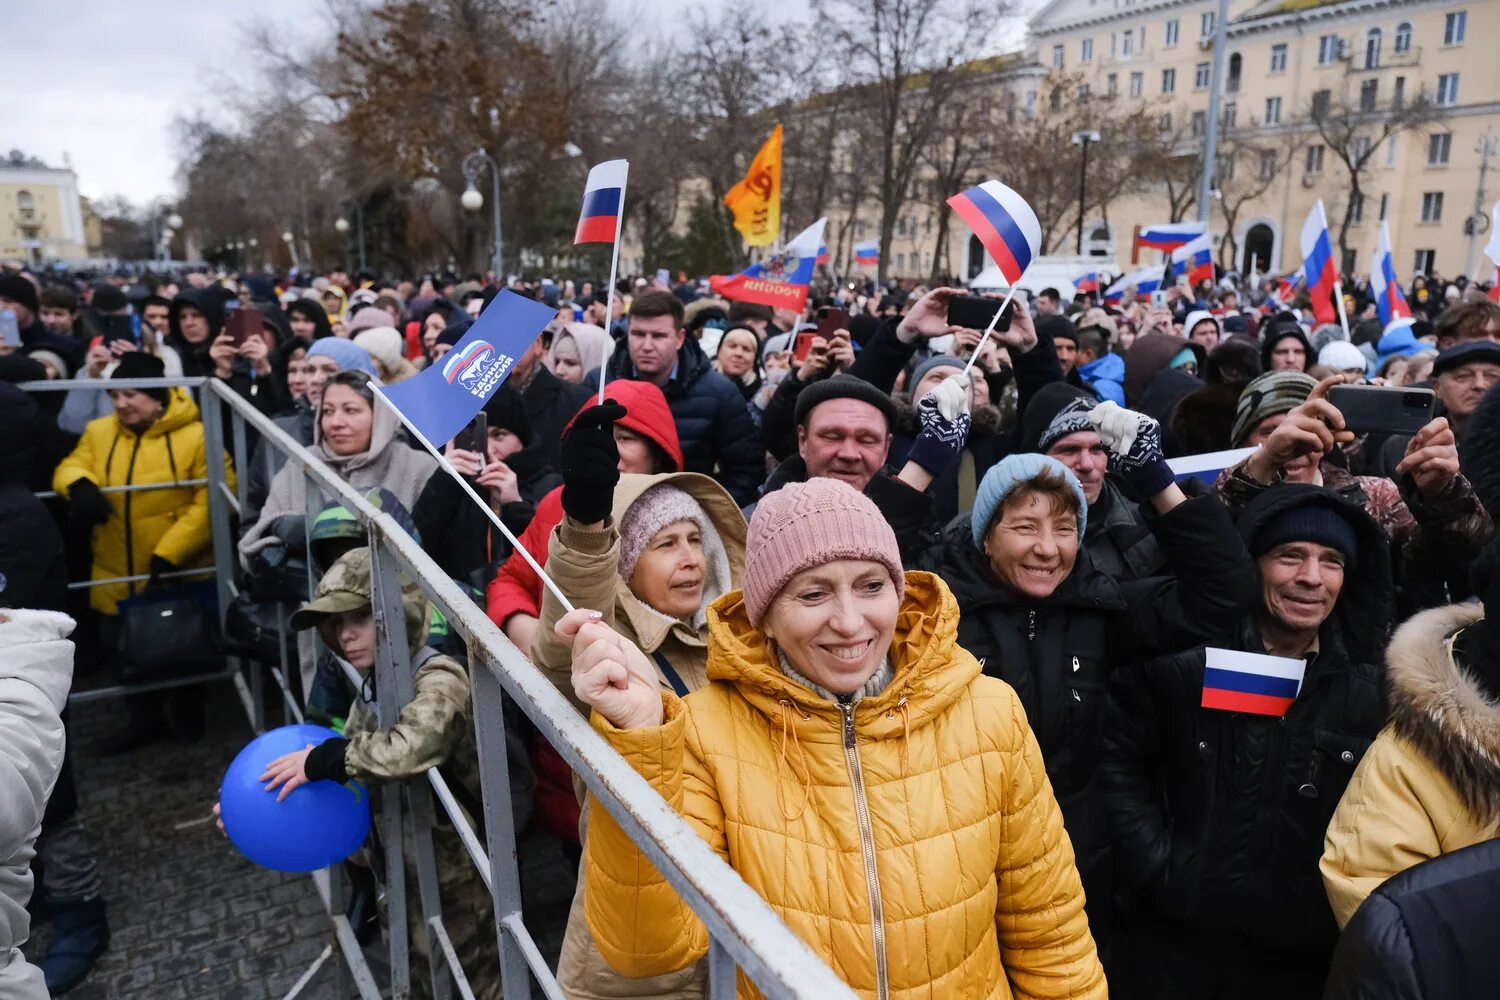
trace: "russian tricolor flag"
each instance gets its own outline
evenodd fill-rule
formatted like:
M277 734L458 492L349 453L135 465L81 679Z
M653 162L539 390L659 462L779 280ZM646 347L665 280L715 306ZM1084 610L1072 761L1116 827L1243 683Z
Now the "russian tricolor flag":
M1206 657L1201 707L1206 708L1277 717L1283 716L1297 698L1307 664L1302 660L1209 647L1205 651Z
M829 263L831 258L826 245L820 244L817 250L817 254L815 261L815 265L824 265Z
M628 173L628 160L610 160L592 167L588 175L580 215L575 234L575 245L590 243L613 243L617 236L625 186Z
M1015 285L1041 248L1041 229L1035 213L1018 193L997 181L991 180L950 197L946 203L968 224L997 265L1008 284Z
M858 264L869 266L878 266L880 258L878 241L874 240L853 244L854 261Z
M1165 252L1173 251L1206 233L1206 222L1180 222L1147 226L1136 235L1137 246L1156 249Z
M1171 252L1172 272L1174 276L1186 276L1190 285L1195 287L1204 281L1212 281L1214 277L1214 268L1212 254L1212 239L1208 233L1203 233Z
M1074 277L1073 282L1076 293L1095 292L1099 291L1099 275L1097 271L1089 271Z
M1483 251L1496 264L1497 270L1495 282L1488 295L1491 300L1500 302L1500 200L1497 200L1492 209L1491 236Z
M1337 278L1323 201L1318 199L1309 214L1300 233L1300 247L1303 258L1302 268L1316 320L1320 323L1332 323L1337 321L1337 314L1333 298Z
M1371 290L1376 302L1380 322L1383 328L1395 319L1412 317L1412 313L1396 278L1387 222L1381 222L1376 253L1372 262L1370 278Z
M823 236L826 225L826 216L789 241L783 253L770 256L763 262L754 263L740 273L730 276L710 275L710 288L727 299L800 310L804 308L813 276L817 251L823 246Z

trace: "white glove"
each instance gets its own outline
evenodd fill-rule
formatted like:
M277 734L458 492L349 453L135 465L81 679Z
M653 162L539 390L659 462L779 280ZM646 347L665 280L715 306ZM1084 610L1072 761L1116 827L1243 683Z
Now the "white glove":
M970 377L960 372L944 379L918 401L931 399L942 417L949 421L957 420L959 416L969 412L969 395Z
M1089 412L1088 418L1095 426L1101 441L1111 453L1123 456L1130 453L1137 437L1142 415L1121 407L1113 401L1104 401Z

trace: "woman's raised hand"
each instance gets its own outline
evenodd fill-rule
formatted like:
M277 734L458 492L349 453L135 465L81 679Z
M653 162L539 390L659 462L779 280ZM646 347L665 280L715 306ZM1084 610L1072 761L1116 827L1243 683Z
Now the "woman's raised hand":
M602 623L601 613L579 608L563 617L556 625L556 635L572 643L572 681L575 695L620 730L662 725L664 712L660 685L654 664L637 646Z

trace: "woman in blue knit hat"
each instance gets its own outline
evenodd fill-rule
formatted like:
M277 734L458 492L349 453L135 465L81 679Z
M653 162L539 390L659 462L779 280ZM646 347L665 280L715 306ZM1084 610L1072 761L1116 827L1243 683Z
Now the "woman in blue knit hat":
M958 641L980 659L986 673L1002 678L1017 691L1040 745L1076 855L1088 901L1090 924L1108 969L1112 898L1111 858L1105 806L1095 775L1100 758L1108 671L1133 660L1188 648L1205 642L1221 624L1238 620L1255 599L1250 559L1226 509L1210 495L1187 499L1162 456L1159 425L1152 419L1106 401L1087 415L1109 453L1110 464L1133 495L1146 498L1142 511L1168 562L1170 575L1132 580L1116 579L1093 568L1081 543L1088 509L1083 489L1071 470L1053 458L1035 453L1010 455L990 469L980 484L971 517L950 524L937 568L962 607Z

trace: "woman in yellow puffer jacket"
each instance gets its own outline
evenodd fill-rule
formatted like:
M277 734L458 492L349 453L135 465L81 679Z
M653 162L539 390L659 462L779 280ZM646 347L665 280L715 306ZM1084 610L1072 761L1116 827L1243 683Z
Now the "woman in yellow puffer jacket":
M1108 993L1088 925L1073 853L1036 744L1014 692L957 645L957 603L937 576L902 572L895 535L872 502L839 480L815 479L763 497L750 524L742 592L728 592L710 607L709 685L684 699L661 690L652 661L585 609L563 618L557 632L573 642L573 690L593 711L593 724L832 969L861 994L877 998L1103 998ZM591 805L585 896L587 923L603 955L621 974L643 977L683 967L705 954L707 931L607 812ZM759 995L742 975L741 996Z
M211 564L208 488L203 485L102 494L100 487L170 483L204 479L208 475L204 436L197 405L181 388L140 390L109 390L115 413L89 421L78 445L54 470L53 488L70 501L74 520L93 525L93 580L161 573ZM138 351L124 356L111 378L162 377L162 362ZM90 605L105 615L116 616L118 600L143 589L140 583L92 587Z

